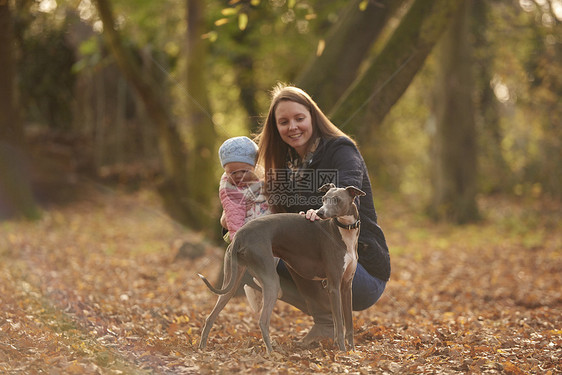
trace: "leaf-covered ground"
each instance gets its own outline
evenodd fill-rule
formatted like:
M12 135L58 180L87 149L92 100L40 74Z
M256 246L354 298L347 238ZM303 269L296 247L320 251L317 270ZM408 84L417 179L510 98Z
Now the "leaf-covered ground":
M234 298L220 316L211 333L206 351L197 350L201 325L217 299L195 275L198 271L215 279L222 262L222 248L210 245L200 235L183 230L164 215L154 194L145 190L128 194L84 186L79 200L67 205L50 206L40 221L34 223L13 221L0 223L0 373L128 374L271 373L288 374L327 373L442 373L553 374L562 372L562 209L556 201L490 198L480 202L485 219L479 224L461 227L432 223L414 213L418 209L389 196L376 202L391 251L393 274L383 298L368 311L354 313L356 351L338 352L329 341L310 348L298 343L311 325L311 319L290 306L278 301L270 324L275 353L266 355L255 316L249 309L244 298ZM182 244L185 251L198 257L176 257Z

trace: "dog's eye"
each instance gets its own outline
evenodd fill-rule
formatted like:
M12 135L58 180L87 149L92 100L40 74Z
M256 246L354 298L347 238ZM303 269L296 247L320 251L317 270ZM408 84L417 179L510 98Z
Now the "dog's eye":
M337 197L333 197L333 196L331 197L324 197L323 199L323 203L327 203L333 205L337 205L339 201L339 198Z

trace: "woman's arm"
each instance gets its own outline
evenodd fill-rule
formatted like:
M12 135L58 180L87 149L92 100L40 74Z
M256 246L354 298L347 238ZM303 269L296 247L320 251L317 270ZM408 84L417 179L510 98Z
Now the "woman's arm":
M338 187L354 186L361 189L363 188L364 166L363 158L356 147L349 141L336 140L334 144L325 152L324 157L329 157L326 163L322 163L322 169L334 170L337 171L336 180ZM305 212L299 212L311 221L320 220L316 213L316 209L310 209Z
M364 169L365 167L363 159L358 149L353 145L347 142L336 145L331 152L332 157L331 158L332 164L331 168L337 170L337 181L339 187L355 186L361 189L364 178Z

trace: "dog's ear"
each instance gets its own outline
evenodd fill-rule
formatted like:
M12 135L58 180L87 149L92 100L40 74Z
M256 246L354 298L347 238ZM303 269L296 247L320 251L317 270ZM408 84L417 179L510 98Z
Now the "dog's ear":
M353 197L360 196L364 196L367 194L355 186L348 186L347 188L346 186L346 191Z
M332 183L328 183L326 184L325 184L318 189L318 192L326 192L333 188L336 188L336 185Z

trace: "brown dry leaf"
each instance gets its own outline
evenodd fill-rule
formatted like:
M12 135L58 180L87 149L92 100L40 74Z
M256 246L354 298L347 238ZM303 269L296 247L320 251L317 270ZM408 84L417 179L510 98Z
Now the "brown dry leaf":
M562 210L539 204L530 207L496 198L481 202L489 217L485 223L462 227L427 222L402 214L408 211L390 196L382 223L391 249L393 275L382 298L373 308L354 313L356 351L338 352L330 339L310 348L297 343L313 323L309 317L281 302L277 303L270 326L275 352L267 356L256 319L243 298L234 298L218 317L205 351L197 350L202 324L217 299L194 274L202 271L212 278L222 266L222 248L205 245L205 256L176 258L175 241L201 243L201 236L177 227L162 212L155 195L150 192L101 194L92 190L88 199L60 207L50 207L38 223L13 222L0 224L0 295L3 303L0 313L0 370L5 372L34 373L49 371L64 373L265 373L289 374L314 373L418 373L491 372L511 374L561 372L562 328L562 252ZM522 244L533 242L538 230L541 234L541 243L530 250Z

